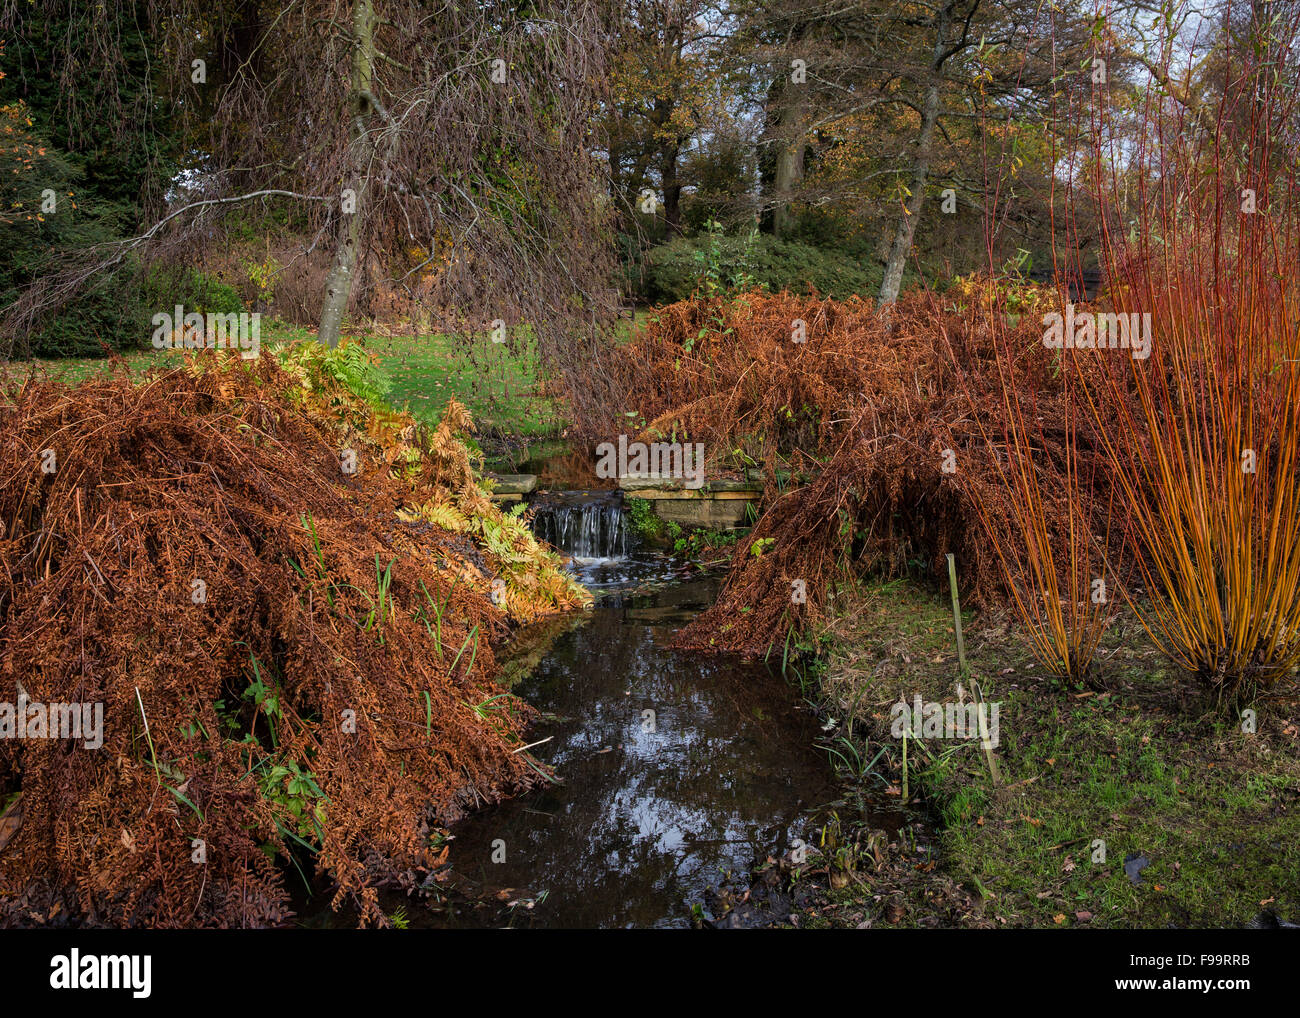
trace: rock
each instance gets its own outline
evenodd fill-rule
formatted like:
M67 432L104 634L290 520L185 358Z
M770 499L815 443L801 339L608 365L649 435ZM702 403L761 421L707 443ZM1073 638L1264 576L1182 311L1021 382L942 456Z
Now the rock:
M528 474L496 474L490 473L486 475L493 483L492 499L498 501L519 501L526 494L536 490L538 480L536 475Z

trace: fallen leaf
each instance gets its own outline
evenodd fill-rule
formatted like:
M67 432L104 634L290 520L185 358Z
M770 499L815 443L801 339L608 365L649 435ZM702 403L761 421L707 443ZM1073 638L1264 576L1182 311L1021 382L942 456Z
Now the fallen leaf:
M20 792L0 816L0 850L4 847L20 829L22 818L22 796Z

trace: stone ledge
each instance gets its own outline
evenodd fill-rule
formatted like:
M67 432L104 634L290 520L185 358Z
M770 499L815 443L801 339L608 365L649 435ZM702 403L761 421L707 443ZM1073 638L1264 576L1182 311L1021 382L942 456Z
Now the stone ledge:
M708 482L698 488L688 488L683 479L648 475L625 475L618 478L618 485L626 494L650 498L718 498L751 499L761 497L763 486L747 480L718 479Z
M695 500L708 497L698 491L683 489L676 490L666 489L648 489L628 490L624 489L625 498L633 498L649 500Z
M501 474L487 473L486 479L491 480L494 486L491 495L492 501L519 501L526 494L536 490L538 479L536 475L528 474Z
M654 502L654 512L660 519L677 523L684 526L705 527L720 530L733 530L744 525L745 511L748 501L737 499L721 500L705 498L690 500L664 499Z

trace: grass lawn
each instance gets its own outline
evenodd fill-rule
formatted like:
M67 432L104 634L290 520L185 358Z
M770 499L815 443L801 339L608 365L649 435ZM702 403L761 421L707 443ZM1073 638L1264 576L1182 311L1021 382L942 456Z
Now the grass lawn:
M36 359L29 361L20 360L0 362L0 379L7 381L11 379L20 380L33 371L73 385L109 371L112 362L105 357L92 358ZM158 350L149 349L128 351L122 354L122 359L133 372L144 372L155 368L179 365L183 359L180 351Z
M522 464L562 453L568 448L561 436L569 422L563 401L548 392L546 380L538 377L535 345L523 329L513 346L492 343L486 335L462 341L440 334L390 336L371 333L355 336L380 359L380 370L389 383L388 399L398 408L408 408L419 419L436 424L449 398L453 396L468 407L479 429L479 440L492 467L510 472ZM0 379L22 378L32 369L73 384L109 371L112 361L96 358L0 362ZM133 373L180 365L183 351L147 349L124 352L122 359ZM265 344L314 340L315 330L275 320L264 320L260 337ZM627 342L636 327L644 325L651 313L638 309L633 320L619 322L619 339Z
M963 623L970 667L988 702L1000 702L999 786L994 786L976 742L931 739L923 750L911 744L911 795L923 794L939 824L938 873L970 891L973 906L964 923L1008 926L1241 927L1265 908L1300 922L1300 706L1294 698L1256 703L1256 733L1244 732L1241 718L1211 711L1190 678L1180 677L1158 654L1139 624L1126 610L1108 629L1101 648L1101 691L1064 688L1034 664L1010 615L965 615ZM853 720L849 738L867 742L865 761L886 750L867 783L898 797L902 747L889 734L891 704L920 692L924 702L955 702L958 673L949 597L898 580L839 597L822 691L840 717ZM841 906L863 893L852 884L837 893ZM1135 883L1124 860L1146 859ZM920 901L906 913L925 914Z
M468 407L480 431L494 431L528 439L554 436L568 424L562 404L542 391L531 348L526 345L516 352L482 337L462 342L441 334L415 337L366 336L366 347L381 357L381 370L390 383L389 399L398 408L406 406L418 417L437 421L448 399L453 396Z
M453 396L468 406L481 430L532 439L554 436L568 423L558 401L541 393L532 346L524 339L514 351L483 336L468 342L437 334L414 337L367 335L357 337L380 358L380 369L391 385L389 397L396 407L408 407L417 417L436 423L447 400ZM108 371L111 363L106 357L11 362L0 366L0 376L24 377L31 368L73 384ZM180 364L182 351L144 349L125 352L121 358L133 372ZM315 331L281 322L264 322L261 339L268 344L312 339Z

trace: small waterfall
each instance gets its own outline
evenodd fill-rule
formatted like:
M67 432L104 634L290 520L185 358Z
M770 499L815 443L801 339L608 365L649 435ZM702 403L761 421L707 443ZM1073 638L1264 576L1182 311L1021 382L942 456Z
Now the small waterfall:
M532 529L536 536L549 543L562 553L581 559L620 558L628 554L631 542L619 496L607 494L595 495L579 492L552 492L542 494L533 503Z

